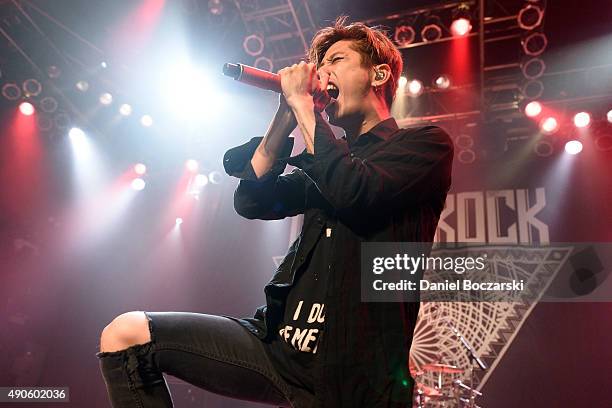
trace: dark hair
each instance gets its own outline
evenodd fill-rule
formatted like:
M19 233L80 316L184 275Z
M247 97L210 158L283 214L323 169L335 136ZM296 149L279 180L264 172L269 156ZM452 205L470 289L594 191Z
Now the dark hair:
M363 64L368 68L378 64L388 64L391 69L391 77L383 86L384 97L389 110L395 96L399 77L402 71L403 63L401 54L381 28L377 27L369 27L362 23L355 23L347 24L348 16L342 16L337 18L333 26L327 27L320 30L314 35L308 54L308 60L320 66L327 50L335 43L342 40L350 40L354 45L354 49L361 54Z

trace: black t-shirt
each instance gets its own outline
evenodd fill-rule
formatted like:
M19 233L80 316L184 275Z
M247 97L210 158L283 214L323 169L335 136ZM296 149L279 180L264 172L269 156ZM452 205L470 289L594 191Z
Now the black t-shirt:
M311 372L316 355L318 343L324 324L326 310L323 301L325 297L331 259L333 229L331 225L326 225L310 255L310 259L296 273L294 285L289 292L285 302L285 308L283 320L279 325L275 338L269 345L268 349L274 365L285 380L293 384L304 388L312 392L314 387Z

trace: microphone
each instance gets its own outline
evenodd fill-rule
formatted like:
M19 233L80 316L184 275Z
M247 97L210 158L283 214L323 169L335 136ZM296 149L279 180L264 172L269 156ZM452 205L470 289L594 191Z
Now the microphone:
M242 64L225 63L223 67L223 74L243 83L263 89L272 91L278 93L282 93L280 76L278 74L256 68Z

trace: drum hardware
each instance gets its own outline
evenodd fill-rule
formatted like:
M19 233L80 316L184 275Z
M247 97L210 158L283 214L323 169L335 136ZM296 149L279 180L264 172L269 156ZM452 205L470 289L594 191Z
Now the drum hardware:
M483 371L489 367L479 358L474 349L464 336L459 331L452 323L451 321L445 319L444 321L455 336L459 339L461 343L467 351L470 363L469 371L470 373L470 386L468 386L459 381L459 384L455 383L460 388L467 388L470 390L469 405L466 407L472 408L476 408L475 397L483 394L474 389L475 380L474 379L474 362ZM458 401L462 401L460 397Z

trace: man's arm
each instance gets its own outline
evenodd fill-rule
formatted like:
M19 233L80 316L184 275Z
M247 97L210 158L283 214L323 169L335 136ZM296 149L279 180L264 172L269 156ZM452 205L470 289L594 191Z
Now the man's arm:
M229 150L224 157L224 165L226 172L230 175L241 179L239 185L234 194L234 207L238 214L250 219L279 219L304 212L305 194L305 175L299 168L286 175L281 176L286 166L286 159L290 156L293 145L293 138L287 137L295 127L295 118L282 97L279 108L263 138L254 138L246 144Z
M388 141L381 141L379 149L366 159L352 156L346 141L336 139L330 127L318 113L314 113L315 119L315 128L313 134L314 154L298 156L288 162L303 170L307 176L311 178L325 199L338 211L344 210L360 212L376 209L403 207L420 203L434 196L446 193L450 187L453 155L453 144L448 134L438 127L430 126L399 132Z
M431 126L400 131L389 141L381 141L378 150L365 159L352 155L346 141L337 139L330 127L320 114L313 113L315 120L312 136L314 154L305 153L289 159L288 163L302 169L307 176L312 180L323 197L338 211L362 212L411 206L448 192L450 190L454 149L452 141L447 133L439 127ZM310 126L305 122L304 127Z
M288 137L297 125L296 118L287 104L282 94L279 100L279 107L264 137L253 155L251 162L255 175L259 179L264 175L272 168L282 149Z

